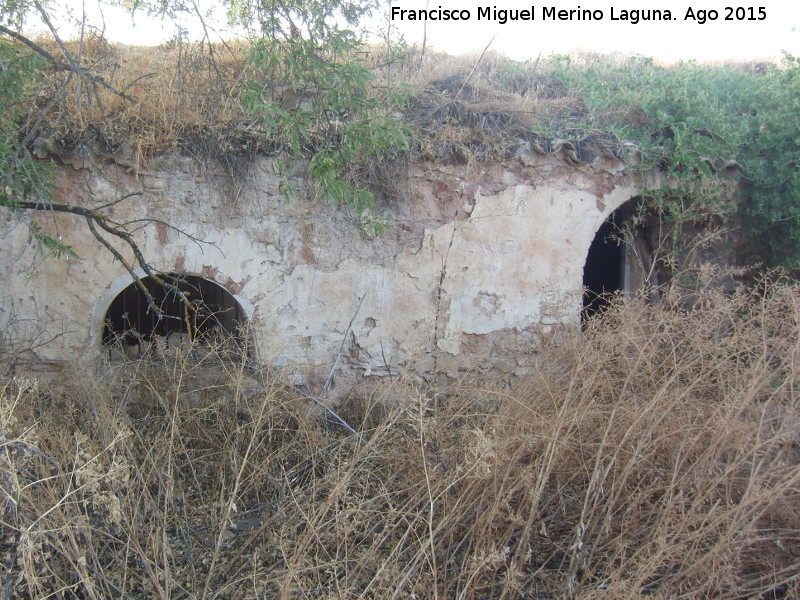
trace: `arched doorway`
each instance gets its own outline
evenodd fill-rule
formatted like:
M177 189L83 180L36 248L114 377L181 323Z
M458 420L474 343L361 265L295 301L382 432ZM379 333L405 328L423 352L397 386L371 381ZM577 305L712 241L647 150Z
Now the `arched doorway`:
M611 295L623 290L625 262L625 241L621 234L619 215L615 212L600 226L591 244L584 267L583 282L584 289L583 300L583 319L588 318L607 307Z
M110 303L103 319L102 346L108 349L111 359L150 356L181 346L208 347L225 345L227 350L247 348L250 344L243 344L247 320L245 312L237 300L223 287L207 279L193 275L171 273L158 275L162 282L148 276L139 279L141 286L133 282L119 292ZM148 299L142 288L146 289L152 300Z
M657 216L647 214L642 208L641 199L635 198L622 205L609 216L598 229L590 246L584 267L583 280L584 287L582 321L603 310L615 294L622 293L626 300L648 287L651 291L651 299L658 302L658 288L660 281L657 257L660 237Z

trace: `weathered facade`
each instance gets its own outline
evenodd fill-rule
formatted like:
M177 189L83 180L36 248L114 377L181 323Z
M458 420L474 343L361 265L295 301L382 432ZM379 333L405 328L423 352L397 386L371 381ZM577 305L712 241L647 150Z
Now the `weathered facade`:
M637 194L623 163L603 159L575 167L553 157L530 154L504 164L480 165L413 164L395 184L399 198L378 207L388 220L387 234L376 238L365 236L344 208L310 199L301 173L276 176L268 158L254 164L248 181L234 186L224 172L200 168L188 158L166 157L152 161L146 173L132 174L114 163L81 170L62 166L55 192L60 201L98 207L135 193L106 210L119 223L141 222L134 235L153 267L163 272L199 276L229 291L253 330L255 360L282 370L290 380L317 391L326 379L352 319L335 387L340 394L358 380L407 371L428 379L436 375L457 377L466 371L486 368L502 374L522 374L541 340L580 323L584 266L593 237L612 212ZM80 258L69 260L41 259L28 244L27 215L5 211L0 236L2 329L9 339L35 336L38 341L17 366L32 370L78 359L92 365L109 354L102 338L110 306L133 279L94 239L81 218L69 215L37 216L41 224L71 244ZM284 199L285 176L297 182L296 198Z

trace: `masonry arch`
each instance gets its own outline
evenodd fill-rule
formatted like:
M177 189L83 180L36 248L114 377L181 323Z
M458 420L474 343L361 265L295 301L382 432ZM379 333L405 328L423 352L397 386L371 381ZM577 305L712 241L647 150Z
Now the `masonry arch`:
M656 218L643 212L641 199L634 198L622 204L603 221L595 233L586 258L583 275L583 302L582 321L605 308L614 294L622 294L624 299L629 299L647 288L651 290L651 300L658 301L658 288L661 282L657 260L658 256L659 236Z
M248 326L253 307L214 281L198 275L183 273L163 273L158 276L165 284L159 283L155 278L142 274L138 280L148 292L158 310L154 310L141 288L130 275L117 278L96 304L93 311L93 330L97 346L113 360L156 355L180 347L223 347L229 352L252 354L253 349Z

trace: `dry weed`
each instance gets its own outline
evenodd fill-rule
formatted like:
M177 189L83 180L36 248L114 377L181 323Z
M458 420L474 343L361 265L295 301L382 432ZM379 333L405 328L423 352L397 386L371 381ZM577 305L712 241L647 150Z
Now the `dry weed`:
M110 87L100 86L53 68L38 92L36 106L28 117L28 126L36 130L36 139L30 141L38 157L52 156L81 168L95 160L113 160L138 171L145 169L148 157L178 151L203 161L252 160L255 155L275 151L275 145L243 109L241 99L251 46L244 40L212 44L175 44L156 47L134 47L110 44L95 35L67 43L68 50L81 66ZM552 76L552 58L519 63L492 52L457 57L410 48L390 54L384 46L370 46L353 58L364 61L374 76L371 91L380 99L400 84L409 85L414 100L404 112L404 121L419 133L418 145L423 158L449 161L494 160L511 157L520 145L531 141L530 129L539 119L568 117L586 112L578 93ZM36 40L46 50L59 54L52 41ZM232 175L242 175L239 166Z
M800 573L800 465L797 362L800 358L800 295L795 284L765 283L729 294L710 289L688 303L677 288L658 307L638 302L612 306L585 328L541 350L533 375L509 389L457 387L437 393L398 380L380 395L341 409L363 437L353 436L322 417L309 401L273 377L207 353L133 362L109 382L86 381L69 391L46 390L24 381L6 381L0 394L3 585L5 598L137 598L643 598L796 598Z

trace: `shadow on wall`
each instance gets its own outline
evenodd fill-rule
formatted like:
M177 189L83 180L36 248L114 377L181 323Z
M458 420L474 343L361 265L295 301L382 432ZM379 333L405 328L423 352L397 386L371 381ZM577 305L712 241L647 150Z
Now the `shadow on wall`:
M240 349L249 347L244 338L247 321L245 312L235 298L225 289L212 281L193 275L171 273L162 275L165 286L150 277L141 278L141 283L148 290L158 311L154 310L142 290L133 282L118 294L111 303L105 315L102 339L103 348L108 350L111 361L157 355L171 349L192 346L219 347L223 345ZM189 309L181 299L181 293L192 303Z

